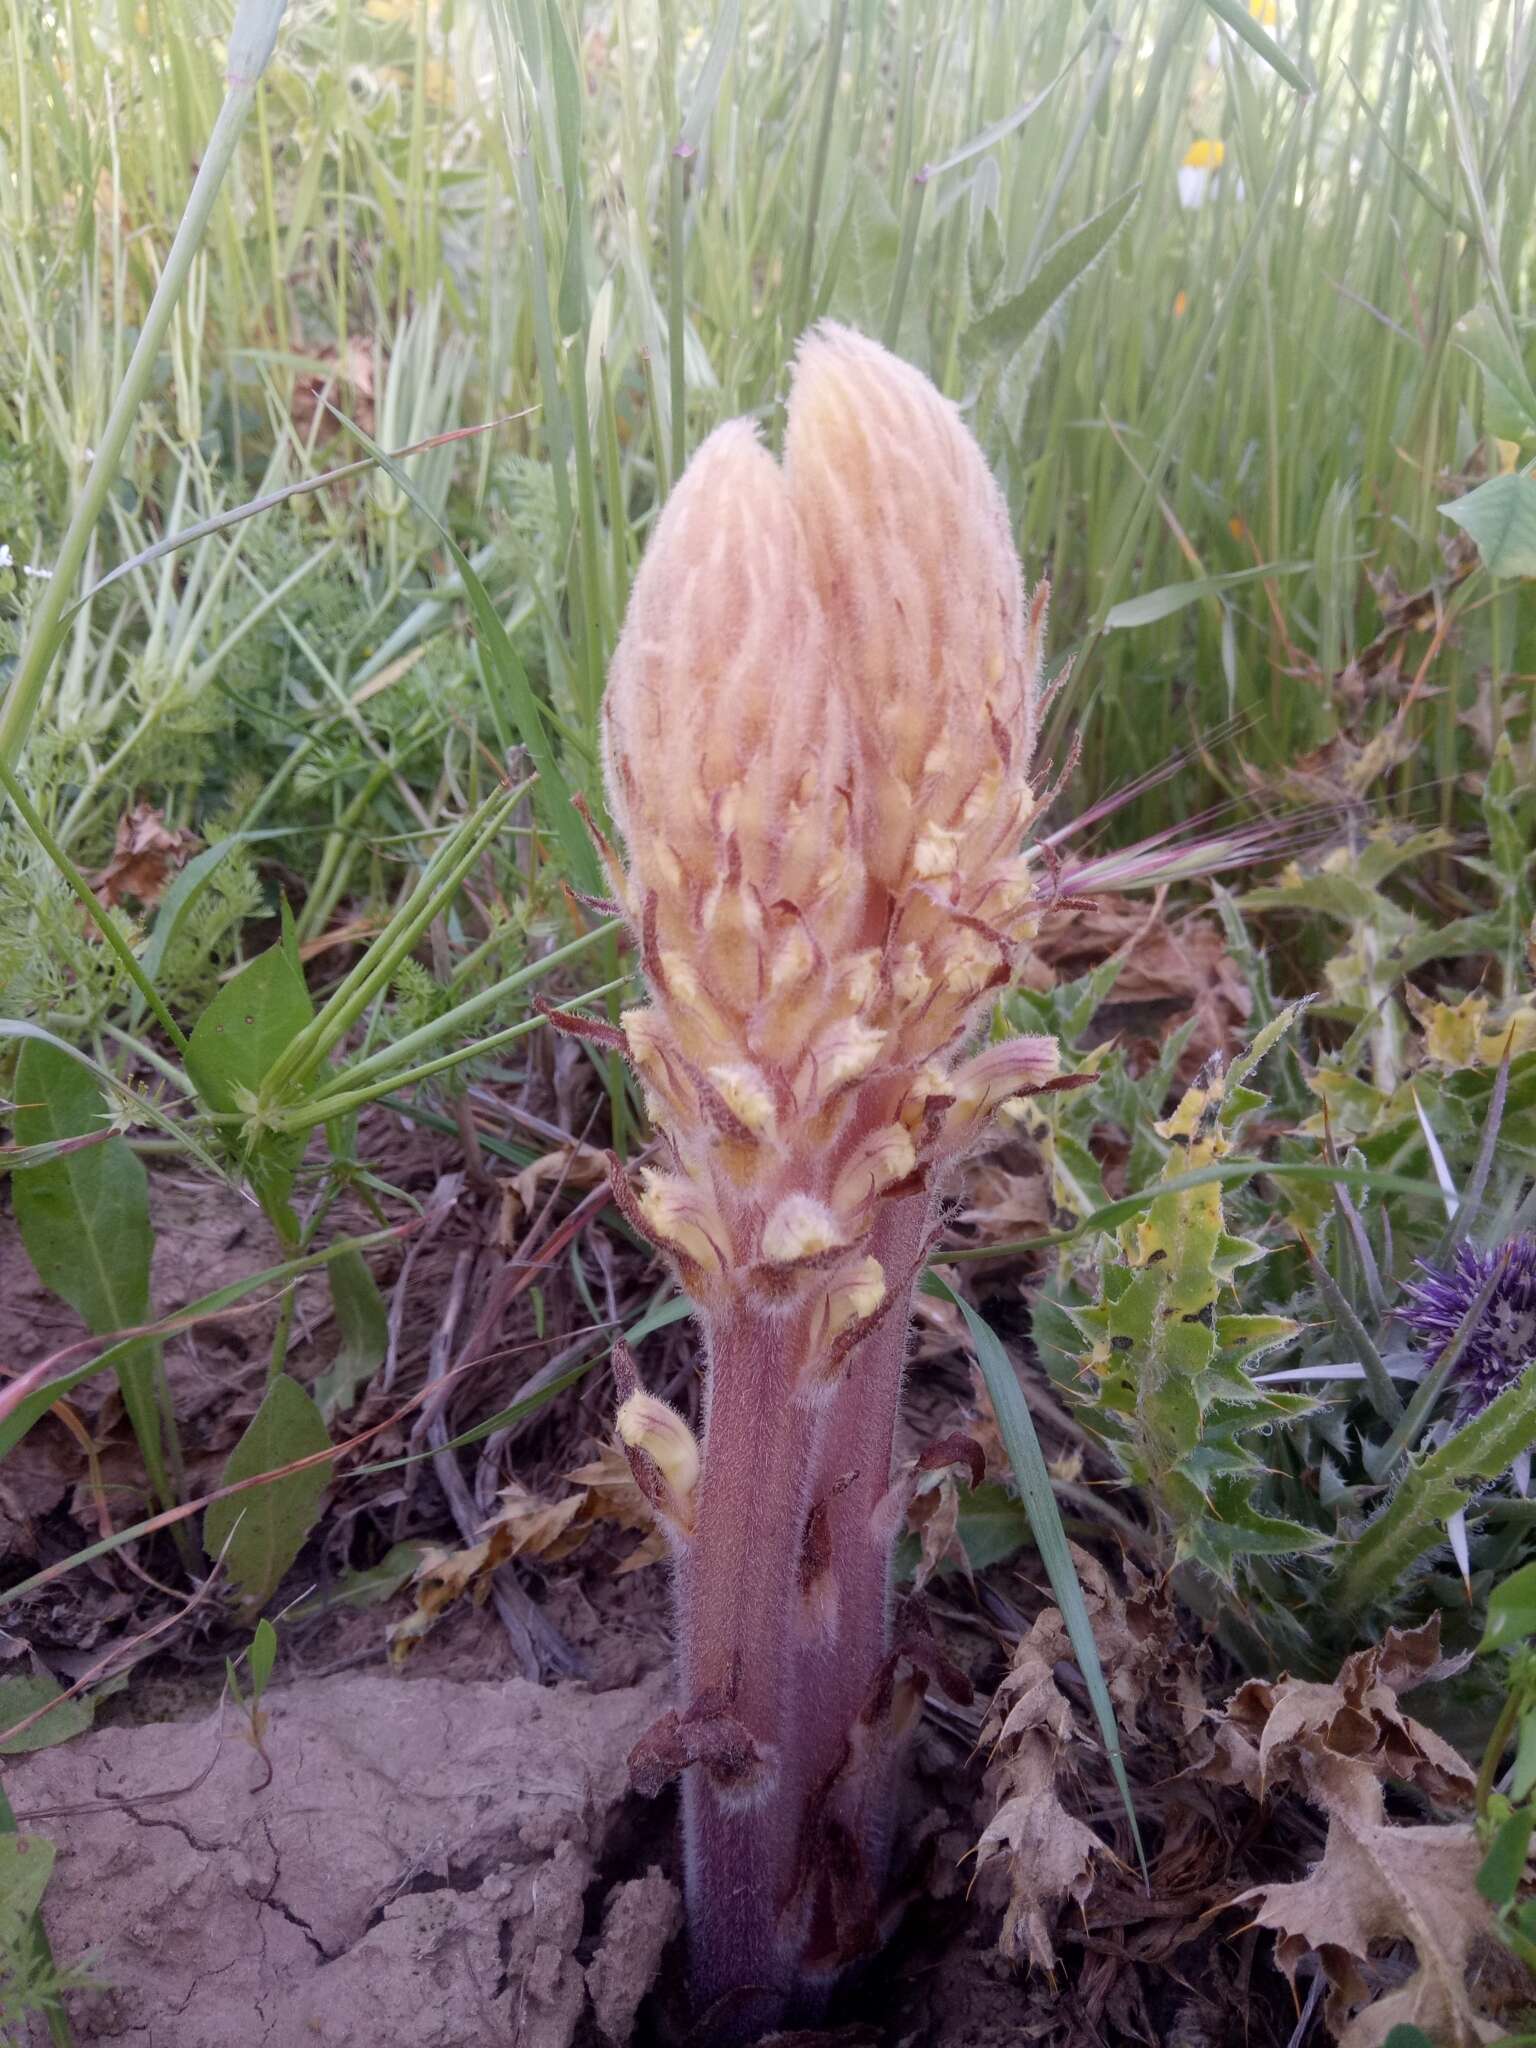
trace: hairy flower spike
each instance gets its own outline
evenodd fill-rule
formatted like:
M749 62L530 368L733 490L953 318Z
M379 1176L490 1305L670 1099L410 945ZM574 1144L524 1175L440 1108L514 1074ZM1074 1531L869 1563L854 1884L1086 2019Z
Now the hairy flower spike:
M656 1496L687 1503L675 1518L681 1692L636 1771L646 1789L682 1772L695 1992L730 2009L730 2039L756 2039L794 2014L797 1982L812 1963L826 1982L872 1927L889 1835L883 1816L895 1752L892 1714L870 1736L865 1706L916 1653L890 1631L891 1479L912 1292L930 1246L945 1177L999 1111L1055 1079L1055 1043L1024 1037L965 1058L967 1042L1032 935L1037 890L1021 845L1036 803L1029 779L1046 596L1026 600L1003 499L958 411L919 372L849 330L824 324L801 345L781 467L742 420L711 434L669 496L636 577L603 708L606 786L629 866L614 877L651 993L622 1026L665 1162L634 1186L613 1161L614 1199L672 1260L695 1305L708 1351L703 1452L670 1413L622 1379L621 1435ZM856 1917L789 1907L811 1822L834 1835Z

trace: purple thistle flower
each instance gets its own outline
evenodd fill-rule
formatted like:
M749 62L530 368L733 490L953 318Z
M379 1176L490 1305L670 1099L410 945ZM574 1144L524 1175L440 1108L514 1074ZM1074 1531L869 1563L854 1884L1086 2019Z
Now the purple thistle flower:
M1430 1353L1430 1365L1436 1363L1455 1336L1469 1310L1496 1270L1499 1277L1457 1360L1453 1375L1459 1390L1458 1423L1477 1415L1536 1361L1536 1233L1526 1233L1492 1249L1460 1244L1449 1271L1420 1262L1424 1279L1404 1288L1412 1306L1402 1312L1405 1322Z

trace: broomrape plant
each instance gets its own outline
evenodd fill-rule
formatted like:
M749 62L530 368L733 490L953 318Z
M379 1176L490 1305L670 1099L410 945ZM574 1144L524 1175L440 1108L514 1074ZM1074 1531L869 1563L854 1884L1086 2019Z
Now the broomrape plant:
M890 1564L909 1489L891 1473L910 1307L947 1173L1022 1096L1060 1085L1054 1040L1022 1036L964 1056L982 1006L1010 981L1038 901L1021 840L1039 804L1029 780L1047 592L1026 600L1003 499L960 415L921 374L854 332L827 324L804 342L795 369L782 468L740 420L705 441L666 505L636 582L605 698L606 779L629 863L602 847L652 997L614 1035L640 1076L666 1164L613 1180L625 1213L671 1260L698 1313L707 1364L702 1445L620 1354L619 1431L638 1479L666 1525L675 1562L679 1702L636 1747L632 1774L650 1794L681 1774L694 1994L726 2038L816 2010L837 1971L876 1945L897 1753L930 1683L970 1696L915 1612L892 1613ZM964 1458L964 1440L930 1447L929 1463Z

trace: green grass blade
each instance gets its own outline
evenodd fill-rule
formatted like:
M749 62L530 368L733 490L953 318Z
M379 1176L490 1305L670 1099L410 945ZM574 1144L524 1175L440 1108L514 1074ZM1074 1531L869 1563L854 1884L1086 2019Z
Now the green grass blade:
M337 416L419 512L440 534L463 583L495 685L509 701L517 731L539 776L533 798L563 853L571 879L587 894L598 894L603 885L594 848L571 799L570 789L554 751L543 707L485 586L443 520L424 500L402 470L357 425L338 412Z
M1316 83L1272 38L1242 0L1203 0L1210 13L1260 56L1286 83L1302 94L1310 95L1316 91Z

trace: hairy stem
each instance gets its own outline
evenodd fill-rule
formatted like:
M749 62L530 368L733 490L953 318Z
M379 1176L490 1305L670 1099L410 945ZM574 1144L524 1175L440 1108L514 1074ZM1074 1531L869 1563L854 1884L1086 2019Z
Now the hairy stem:
M800 1865L808 1827L847 1748L849 1733L889 1646L889 1568L895 1526L881 1508L889 1489L910 1307L910 1279L883 1324L856 1349L835 1395L810 1401L797 1389L790 1362L803 1355L792 1321L740 1307L715 1320L698 1518L679 1570L681 1710L705 1715L723 1709L759 1753L749 1783L731 1782L705 1764L684 1775L684 1819L694 1992L702 2011L724 2002L715 2038L745 2038L788 2017L813 2017L819 1993L806 1987L808 1945L821 1946ZM878 1229L874 1247L892 1276L914 1274L929 1219L926 1196L896 1204ZM887 1848L882 1784L860 1788L857 1847L868 1881L878 1886Z
M911 1293L930 1220L931 1200L922 1193L890 1206L877 1225L870 1247L903 1297L854 1354L827 1418L818 1475L828 1506L833 1625L813 1637L803 1654L799 1696L817 1703L814 1768L818 1784L837 1765L845 1737L888 1650L891 1554L902 1519L882 1511L889 1491L911 1313ZM885 1842L861 1843L872 1880L878 1884L884 1864Z
M764 1756L760 1780L751 1789L723 1786L704 1769L688 1770L684 1782L684 1824L694 1986L701 2007L744 1987L764 1987L766 2020L794 1980L794 1955L780 1928L781 1907L790 1886L802 1788L800 1733L789 1686L798 1568L819 1419L813 1406L795 1399L785 1327L772 1316L736 1307L712 1328L707 1420L697 1520L678 1578L681 1708L721 1702Z

